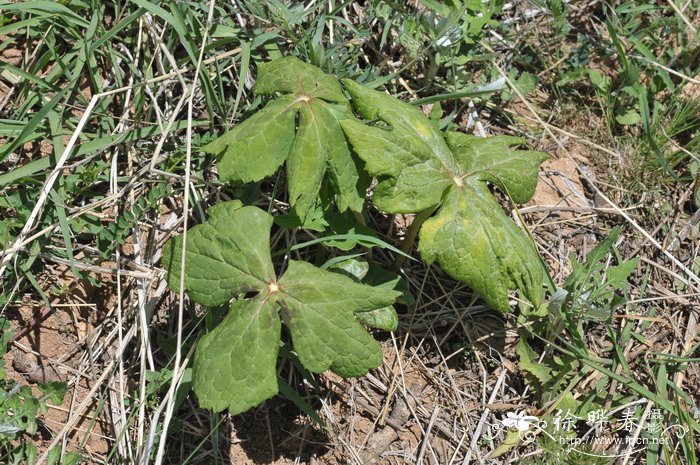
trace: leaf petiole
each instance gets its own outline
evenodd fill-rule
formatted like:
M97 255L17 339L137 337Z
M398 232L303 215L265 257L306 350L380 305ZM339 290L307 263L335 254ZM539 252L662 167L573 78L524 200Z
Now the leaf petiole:
M398 254L394 260L390 268L392 272L398 273L404 262L406 257L412 258L410 255L418 233L424 222L430 217L437 207L437 206L430 207L416 214L411 224L407 230L401 248L401 254Z

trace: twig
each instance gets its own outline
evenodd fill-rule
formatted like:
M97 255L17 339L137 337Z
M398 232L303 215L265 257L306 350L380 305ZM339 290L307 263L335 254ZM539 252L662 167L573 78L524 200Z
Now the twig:
M192 125L195 89L196 89L209 32L208 26L204 32L192 85L189 90L188 104L186 146L185 177L184 182L185 188L184 192L182 249L180 258L181 272L179 287L179 294L175 361L173 372L184 371L185 365L181 366L184 311L185 273L187 234L187 227L189 212L189 202L192 144ZM162 427L162 432L156 457L155 465L160 465L164 458L168 429L173 414L177 389L182 379L173 377L168 391L166 407ZM212 24L215 0L210 0L207 21L207 25ZM143 457L148 458L148 452Z
M492 411L487 407L485 407L483 412L472 437L469 449L461 465L469 465L473 452L476 448L482 432L485 422ZM501 373L493 389L487 405L494 403L499 391L500 387L504 380L507 372L507 370L503 367Z
M433 411L430 418L428 425L425 431L417 459L416 460L416 465L421 465L423 461L423 457L426 449L429 443L429 437L440 410L439 406L436 406Z

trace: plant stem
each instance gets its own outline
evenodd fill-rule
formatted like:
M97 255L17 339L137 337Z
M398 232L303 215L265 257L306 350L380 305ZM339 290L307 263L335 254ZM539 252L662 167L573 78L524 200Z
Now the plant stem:
M430 207L416 214L411 224L407 230L401 247L401 251L408 255L410 255L418 233L422 225L431 215L435 211L436 207ZM406 258L404 255L397 255L390 269L394 272L398 273Z
M361 225L366 226L366 222L362 212L359 212L353 211L353 213L356 219Z

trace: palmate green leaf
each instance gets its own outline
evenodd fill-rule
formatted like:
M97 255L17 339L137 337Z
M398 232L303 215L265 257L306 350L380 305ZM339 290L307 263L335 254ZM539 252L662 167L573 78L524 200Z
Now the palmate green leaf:
M323 270L303 262L290 261L288 269L280 279L276 277L270 256L269 239L272 216L257 207L245 206L236 200L216 205L210 209L208 221L187 231L184 286L192 300L206 306L220 306L238 297L243 293L255 293L254 297L234 301L222 323L200 340L195 353L193 371L193 387L202 406L218 411L228 408L232 414L243 412L277 393L276 360L278 354L282 320L290 330L293 345L302 364L312 372L321 372L330 369L342 376L361 376L380 364L382 357L379 345L358 321L356 314L390 306L401 294L389 288L373 287L358 283L345 276ZM170 288L179 291L181 275L182 236L177 236L166 244L163 263Z
M332 187L339 210L361 210L369 182L358 167L359 161L352 155L338 121L354 118L339 82L319 69L294 57L285 57L259 66L254 91L260 95L283 94L270 102L261 110L201 149L218 157L218 169L221 180L243 182L257 181L274 174L286 160L290 202L302 221L315 203L324 180Z
M228 408L233 413L239 413L275 395L277 391L276 361L279 349L281 326L275 297L259 294L255 299L235 301L225 319L211 332L202 337L198 344L194 359L193 382L200 405L204 408L220 411Z
M346 275L358 282L376 287L391 289L402 292L396 302L408 306L412 305L416 302L404 280L398 274L385 270L374 264L370 264L366 261L353 258L349 258L333 265L329 269ZM356 313L356 318L365 326L386 331L395 331L398 325L398 314L392 305L361 313Z
M365 169L371 174L378 177L379 182L373 196L373 202L378 209L392 213L410 213L423 210L439 203L446 188L454 183L449 176L439 176L435 174L458 171L457 163L441 133L415 108L387 94L374 91L348 80L343 83L353 98L353 105L365 119L379 119L392 125L390 129L367 126L357 120L343 120L341 124L356 153L365 161Z
M305 262L290 261L288 270L279 282L281 290L279 299L283 318L290 330L295 350L304 366L314 372L322 372L329 369L344 377L362 376L381 363L382 356L380 346L355 318L355 312L365 312L391 305L400 293L391 290L375 288L357 283L347 277L322 270Z
M356 318L364 325L368 327L380 329L386 331L394 331L398 326L398 316L394 306L387 306L366 312L356 313ZM350 258L332 266L330 270L339 272L348 276L357 282L371 283L366 279L370 270L370 264L366 261ZM396 288L393 286L385 286L389 288Z
M345 120L340 123L356 153L365 161L367 170L379 180L373 198L376 207L388 213L413 213L436 208L436 214L424 223L419 234L421 256L428 264L437 261L448 274L465 283L481 295L488 304L502 311L509 311L508 289L516 289L537 308L543 299L544 270L534 245L525 233L508 218L489 190L488 183L492 183L518 203L527 202L535 192L539 165L548 156L540 152L511 149L522 142L518 138L498 136L484 139L453 132L444 135L417 109L387 94L368 89L348 79L344 84L352 98L352 104L364 118L382 120L388 127L367 126L356 120Z
M219 306L228 302L239 293L263 290L275 277L269 251L269 233L273 218L258 207L243 206L240 201L235 200L218 204L209 209L210 220L190 229L187 233L188 244L186 258L186 272L185 287L191 299L207 307ZM169 287L175 291L180 291L181 235L166 243L163 260L163 267L168 271L167 278Z

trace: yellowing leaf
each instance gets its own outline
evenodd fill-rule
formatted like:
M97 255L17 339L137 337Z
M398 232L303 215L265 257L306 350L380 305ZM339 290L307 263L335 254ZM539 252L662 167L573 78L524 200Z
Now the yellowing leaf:
M443 136L420 111L390 95L372 90L348 80L344 84L352 98L352 104L364 118L384 121L389 127L368 126L354 120L341 120L341 125L356 152L366 163L366 169L379 180L373 199L375 206L388 213L415 213L428 209L437 209L435 215L426 221L421 229L419 249L424 260L429 263L437 261L449 275L467 284L481 295L488 304L503 311L509 311L508 289L518 289L523 297L539 308L543 297L544 271L533 243L506 215L489 190L488 183L494 184L517 202L526 202L534 195L539 165L547 156L542 152L512 150L523 141L512 137L493 137L484 139L453 132Z

